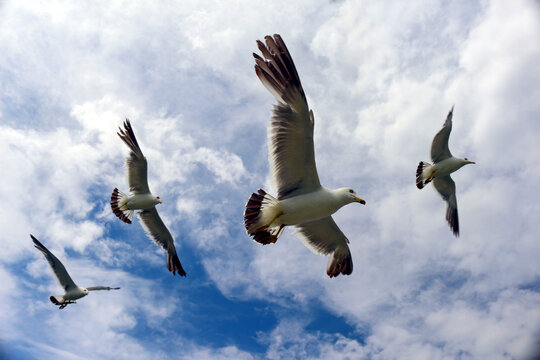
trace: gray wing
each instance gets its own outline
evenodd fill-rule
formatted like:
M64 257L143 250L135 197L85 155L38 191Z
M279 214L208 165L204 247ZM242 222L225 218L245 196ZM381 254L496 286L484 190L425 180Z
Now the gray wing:
M448 146L449 137L452 129L453 106L452 107L441 130L436 134L433 140L431 147L431 158L433 163L437 163L452 156Z
M116 287L100 286L94 286L93 287L89 287L85 288L89 291L107 290L116 290L120 289L120 287Z
M152 239L157 244L167 251L167 266L169 271L173 272L174 276L178 270L179 275L186 276L186 273L183 268L177 255L174 243L174 239L160 217L154 206L153 208L137 212L142 225L148 237Z
M255 71L262 83L279 102L274 106L269 131L269 158L272 180L278 191L278 200L314 191L319 188L320 184L315 163L313 137L314 122L313 113L309 109L305 95L295 66L288 50L280 36L276 34L272 37L265 36L266 45L259 41L257 43L263 57L253 54L256 62Z
M458 216L457 201L455 191L455 184L450 175L439 177L433 178L433 184L435 188L440 195L447 204L446 215L446 219L454 235L458 237L459 235L459 223Z
M129 156L126 160L126 175L129 188L132 193L137 194L141 194L150 193L147 180L147 162L138 144L130 123L128 119L124 123L124 129L119 128L118 135L131 150Z
M296 233L302 240L306 246L316 253L326 255L333 253L338 246L348 246L349 241L339 228L331 216L330 216L317 220L301 224L294 226L298 229Z
M63 265L58 258L54 255L42 244L32 235L30 234L36 248L41 251L44 255L55 275L58 281L63 288L66 292L72 289L78 288L71 278Z

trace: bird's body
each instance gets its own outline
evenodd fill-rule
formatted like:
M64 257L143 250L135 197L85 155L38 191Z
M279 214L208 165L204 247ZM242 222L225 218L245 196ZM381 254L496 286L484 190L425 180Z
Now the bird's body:
M183 268L178 257L174 243L174 239L156 210L155 206L162 203L160 196L154 196L150 191L147 178L147 161L142 152L139 146L129 120L124 123L124 129L120 129L119 136L122 140L130 149L130 154L126 161L127 179L131 194L127 195L115 188L112 193L110 202L112 211L119 219L128 224L131 224L133 216L135 210L139 210L138 216L145 231L148 237L167 252L167 268L175 275L177 271L180 276L187 276Z
M104 290L116 290L120 287L114 288L103 286L97 286L85 288L77 286L73 281L65 268L58 258L53 254L32 235L30 235L34 243L34 245L38 250L42 252L54 273L56 278L60 285L64 288L65 292L63 295L52 295L49 297L50 301L61 309L65 308L69 304L73 304L77 300L88 295L89 291Z
M418 165L416 173L416 186L421 190L427 183L432 182L435 188L439 194L447 204L446 219L455 236L459 236L459 222L457 206L457 201L455 193L455 184L450 175L465 165L475 163L465 158L460 158L452 156L448 146L449 137L452 127L453 107L452 107L441 130L434 137L431 148L431 156L433 164L422 161Z
M278 206L282 213L275 221L275 225L296 225L320 219L332 215L343 206L355 201L352 198L340 196L344 191L349 195L348 189L344 188L335 190L331 190L321 187L312 192L280 200Z
M275 243L286 226L295 226L298 234L306 246L317 253L331 256L327 269L328 276L348 275L352 273L352 260L348 244L349 242L330 216L343 206L352 202L366 203L350 188L330 190L320 185L315 163L313 140L314 116L308 105L300 80L292 59L280 35L265 36L266 45L259 41L257 43L263 57L253 54L256 62L255 69L257 76L278 102L274 107L269 130L269 158L272 180L277 189L277 199L261 189L252 194L246 205L244 220L247 233L256 241L263 244Z

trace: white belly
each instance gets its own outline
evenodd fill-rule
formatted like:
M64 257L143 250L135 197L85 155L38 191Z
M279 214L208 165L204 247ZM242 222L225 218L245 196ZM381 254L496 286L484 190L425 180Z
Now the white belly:
M133 194L131 195L130 195L128 200L126 204L130 210L140 210L149 209L155 206L156 202L153 197L152 194Z
M448 175L454 172L460 168L464 165L463 163L459 161L459 159L452 157L449 158L444 160L440 162L433 165L432 164L433 177L436 177Z
M329 216L337 211L343 205L341 201L337 201L333 195L324 189L322 189L315 192L303 195L296 196L291 198L279 201L283 214L276 219L275 223L286 225L295 225L315 220Z

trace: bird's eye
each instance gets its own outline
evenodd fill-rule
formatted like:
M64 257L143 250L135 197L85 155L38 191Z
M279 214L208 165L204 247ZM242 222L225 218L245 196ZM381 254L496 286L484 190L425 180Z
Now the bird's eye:
M160 197L158 196L155 198L160 199Z
M467 161L469 159L465 158L463 159Z
M355 192L351 189L349 189L350 194L351 193L353 193Z

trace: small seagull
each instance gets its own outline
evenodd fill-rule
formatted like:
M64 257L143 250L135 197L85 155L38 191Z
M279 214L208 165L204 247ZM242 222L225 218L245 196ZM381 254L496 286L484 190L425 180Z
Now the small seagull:
M261 189L252 194L246 205L244 220L246 231L256 241L262 244L276 243L285 226L293 226L297 228L296 234L300 237L306 246L316 253L324 255L332 254L327 267L327 275L334 278L340 274L350 275L354 267L347 239L330 216L343 206L355 202L365 204L364 200L356 196L355 191L349 188L342 188L334 190L326 189L320 185L315 163L313 136L314 116L308 105L297 71L289 52L280 35L265 36L266 45L257 40L258 47L264 58L254 54L256 64L255 71L260 80L278 102L274 107L269 129L269 159L271 176L278 193L276 198Z
M50 296L49 299L55 305L59 306L59 309L64 309L67 305L77 303L74 301L88 295L89 291L106 290L117 290L121 287L115 287L97 286L85 288L77 286L73 281L63 265L58 258L54 255L30 233L30 235L36 248L41 251L44 255L55 275L59 283L65 289L65 294L63 295Z
M135 210L140 210L138 216L145 231L148 237L167 252L167 268L175 275L177 271L180 276L186 276L186 273L182 267L174 245L174 239L157 212L155 205L163 203L160 197L152 195L149 189L147 178L147 161L142 152L136 139L129 120L124 121L124 130L120 128L119 136L122 140L131 150L125 164L127 170L126 174L129 187L132 194L128 196L115 188L112 193L110 202L113 213L121 220L127 224L131 224Z
M452 127L453 107L452 107L441 130L434 137L431 148L431 157L433 164L423 161L419 163L416 173L416 185L419 189L423 189L424 185L432 181L435 188L440 195L447 204L446 219L454 235L459 238L459 225L456 194L455 193L455 183L449 175L467 164L476 164L466 158L461 158L453 157L448 146L448 141Z

